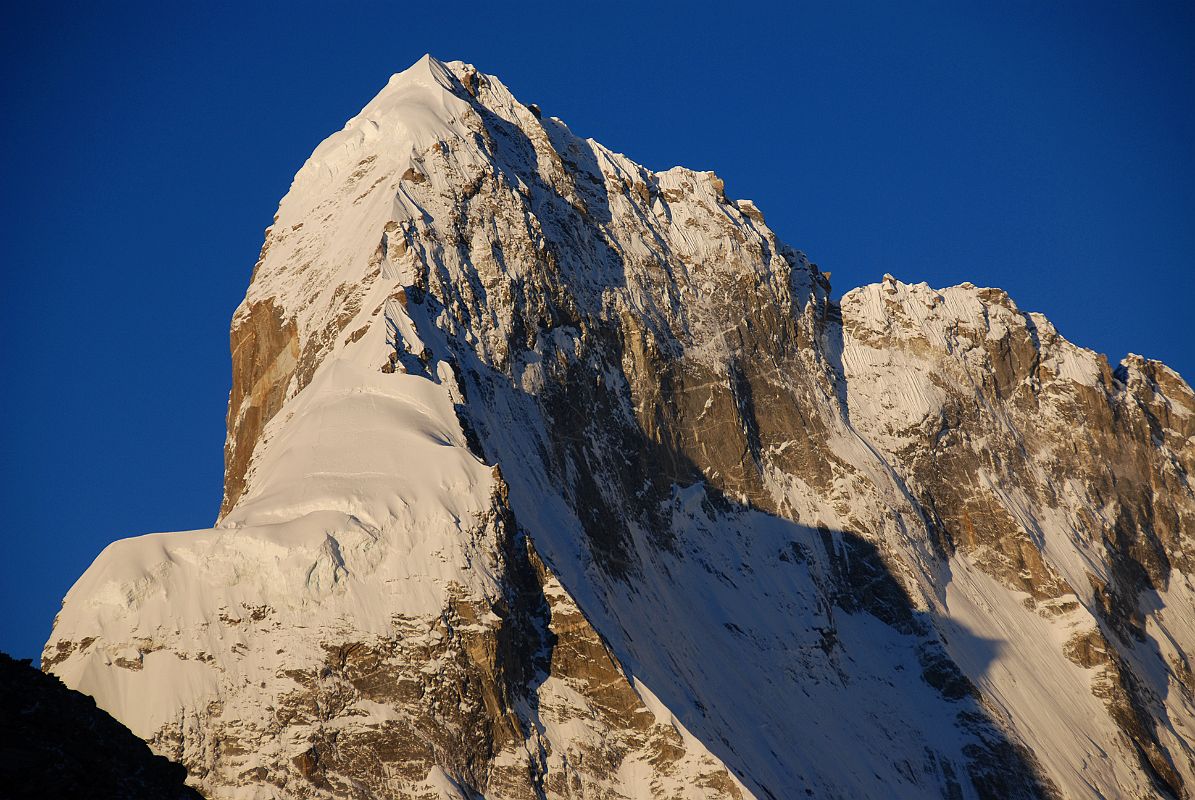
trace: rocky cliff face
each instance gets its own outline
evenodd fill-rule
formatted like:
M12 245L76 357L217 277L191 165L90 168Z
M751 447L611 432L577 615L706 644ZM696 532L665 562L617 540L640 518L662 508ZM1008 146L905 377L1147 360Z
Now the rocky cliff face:
M717 176L678 168L654 174L520 103L492 75L426 58L399 76L308 160L282 203L233 326L226 494L216 529L122 540L108 548L69 593L43 663L184 765L208 797L1000 797L1190 796L1195 780L1193 681L1186 656L1195 640L1195 596L1188 577L1195 504L1195 395L1176 373L1133 355L1115 369L997 291L965 285L937 291L888 279L832 301L827 276L773 235L753 203L728 199Z

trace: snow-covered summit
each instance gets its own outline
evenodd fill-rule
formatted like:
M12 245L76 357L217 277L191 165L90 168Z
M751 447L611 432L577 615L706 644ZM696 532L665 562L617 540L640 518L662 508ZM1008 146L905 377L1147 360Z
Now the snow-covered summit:
M454 129L465 131L463 121L471 110L468 104L457 95L458 80L448 66L428 54L407 69L393 75L382 90L338 132L331 135L319 145L297 175L287 200L294 202L304 196L303 192L296 193L295 189L320 186L322 181L334 180L341 170L355 164L354 156L371 143L384 140L397 157L409 156L422 151Z

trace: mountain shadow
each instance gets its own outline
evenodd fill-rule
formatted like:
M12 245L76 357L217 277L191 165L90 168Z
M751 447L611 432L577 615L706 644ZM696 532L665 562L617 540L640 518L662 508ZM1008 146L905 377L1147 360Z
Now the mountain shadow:
M58 678L35 669L28 660L16 660L0 652L0 795L6 798L94 798L101 800L203 800L200 794L186 785L186 768L152 753L148 745L100 708L91 697L65 687Z

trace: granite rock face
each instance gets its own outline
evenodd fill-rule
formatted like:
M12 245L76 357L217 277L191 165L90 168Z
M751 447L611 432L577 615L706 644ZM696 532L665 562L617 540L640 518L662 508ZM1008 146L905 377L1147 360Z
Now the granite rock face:
M1195 776L1193 684L1187 655L1195 639L1195 596L1189 583L1195 458L1195 394L1166 366L1131 355L1115 369L994 289L908 285L890 278L832 300L828 276L773 234L752 202L731 200L716 175L679 168L653 173L517 101L494 76L427 58L400 75L305 164L280 208L233 324L225 496L216 528L115 542L69 593L42 662L186 768L208 797L656 798L1189 796Z

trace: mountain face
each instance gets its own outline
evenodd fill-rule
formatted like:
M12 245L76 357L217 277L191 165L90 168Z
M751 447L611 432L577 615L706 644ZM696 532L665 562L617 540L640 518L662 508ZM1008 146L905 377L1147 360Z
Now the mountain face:
M1194 644L1195 394L1166 366L1132 355L1114 369L994 288L913 286L890 278L831 300L828 275L776 238L753 203L729 199L716 175L679 168L653 173L516 100L495 77L428 57L394 78L366 108L316 149L283 199L233 324L225 499L214 529L129 538L109 546L67 595L42 663L186 769L208 798L1002 798L1191 797L1195 790L1195 682L1187 656Z

